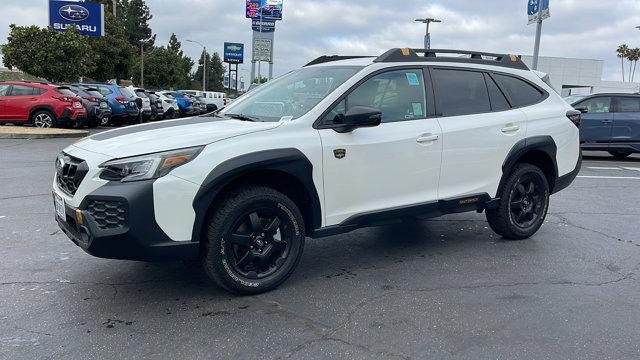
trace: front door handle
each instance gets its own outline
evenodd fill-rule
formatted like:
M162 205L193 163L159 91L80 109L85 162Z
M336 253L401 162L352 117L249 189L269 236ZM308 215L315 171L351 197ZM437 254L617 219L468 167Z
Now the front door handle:
M509 124L500 130L504 133L512 133L516 132L520 130L520 126L518 125L513 125Z
M436 141L440 138L439 137L438 135L430 134L424 134L420 136L419 136L416 141L419 143L423 144L426 143L431 143Z
M612 122L612 120L602 120L602 122L601 120L602 124L611 124Z

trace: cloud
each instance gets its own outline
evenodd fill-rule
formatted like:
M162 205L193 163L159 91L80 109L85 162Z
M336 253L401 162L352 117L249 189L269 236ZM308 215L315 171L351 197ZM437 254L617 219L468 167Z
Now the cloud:
M432 16L442 19L444 23L432 25L432 47L450 48L524 54L532 54L535 26L527 26L526 0L487 0L483 1L453 0L426 1L412 0L395 1L387 0L284 0L284 20L277 24L275 43L275 74L281 74L304 64L318 56L328 54L376 55L394 47L422 47L425 25L413 22L416 17ZM640 25L640 0L557 0L551 2L552 17L544 23L541 55L600 59L605 60L605 79L619 79L619 62L614 51L620 43L626 43L634 47L640 46L640 32L634 27ZM251 22L244 17L244 0L146 0L153 14L151 25L160 44L166 43L171 33L176 33L182 41L185 52L196 59L202 48L183 40L190 39L206 44L209 50L221 53L224 41L242 42L247 44L247 60L250 54ZM47 26L47 0L1 0L0 5L0 43L5 41L10 23ZM250 61L241 66L244 75L248 76L250 66Z

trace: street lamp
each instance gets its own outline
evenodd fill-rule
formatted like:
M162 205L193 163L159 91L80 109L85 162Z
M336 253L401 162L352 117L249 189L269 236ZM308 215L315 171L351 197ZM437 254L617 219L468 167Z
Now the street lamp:
M206 47L202 44L196 41L187 39L186 41L189 42L194 43L201 46L203 48L203 52L204 56L203 57L203 91L206 91L206 72L207 60L207 56Z
M424 40L424 48L426 49L430 49L430 32L429 34L430 23L441 23L442 21L438 19L432 18L426 18L422 19L415 19L416 22L426 23L426 32Z

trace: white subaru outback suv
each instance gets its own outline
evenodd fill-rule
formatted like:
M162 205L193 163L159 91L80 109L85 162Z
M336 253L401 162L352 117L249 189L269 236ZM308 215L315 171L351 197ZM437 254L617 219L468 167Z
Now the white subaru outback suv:
M225 289L238 294L260 293L277 287L293 272L303 253L305 237L318 238L397 221L435 217L450 213L484 210L491 228L506 239L524 239L536 233L546 217L550 195L570 186L580 168L579 115L516 56L445 50L393 49L378 57L324 56L245 95L220 112L197 117L129 127L96 134L66 148L57 158L53 192L58 224L73 242L90 254L105 258L150 261L201 260L209 276Z

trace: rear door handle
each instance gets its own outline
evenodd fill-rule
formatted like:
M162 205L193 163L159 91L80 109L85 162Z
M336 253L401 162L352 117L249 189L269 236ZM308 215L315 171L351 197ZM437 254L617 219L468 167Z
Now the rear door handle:
M423 144L426 143L431 143L436 141L440 138L439 137L438 135L430 134L423 134L418 137L416 141L419 143Z
M612 122L612 120L602 120L602 124L611 124Z
M500 130L504 133L512 133L516 132L520 130L520 126L516 125L508 125L503 128Z

